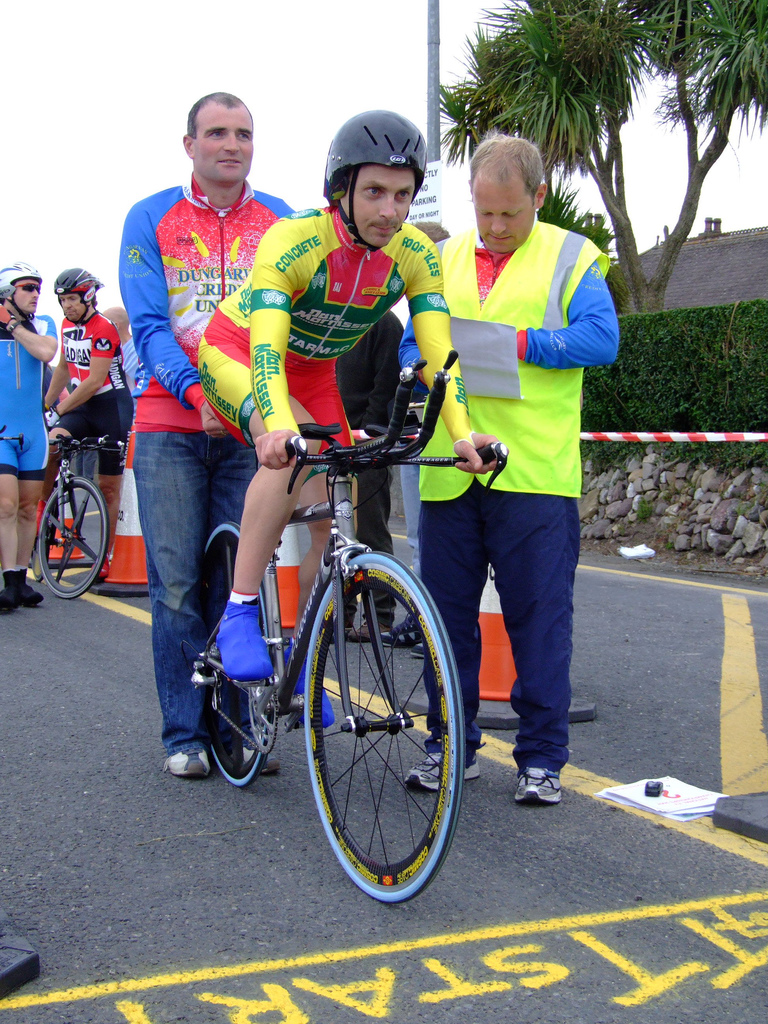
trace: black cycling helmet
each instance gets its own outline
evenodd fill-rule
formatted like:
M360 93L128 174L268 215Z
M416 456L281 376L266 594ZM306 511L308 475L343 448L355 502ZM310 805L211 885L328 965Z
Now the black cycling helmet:
M353 169L364 164L377 164L385 166L411 168L415 175L414 196L420 190L425 176L427 156L425 140L414 124L404 117L393 112L384 110L374 110L357 115L346 122L335 135L328 154L325 178L324 195L334 206L350 187Z
M61 272L56 279L54 286L55 295L60 296L69 293L80 293L83 301L86 305L94 302L97 290L104 285L92 274L82 268L71 268Z

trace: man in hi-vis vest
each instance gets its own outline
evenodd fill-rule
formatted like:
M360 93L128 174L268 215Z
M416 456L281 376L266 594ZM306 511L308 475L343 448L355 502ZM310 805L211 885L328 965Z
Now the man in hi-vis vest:
M478 620L481 598L491 564L517 671L510 704L521 719L514 754L519 769L514 799L522 803L555 804L561 799L559 772L567 760L573 587L580 535L577 505L582 479L579 444L582 367L612 363L617 354L619 330L614 306L604 279L609 259L585 237L536 220L546 193L541 155L532 143L495 132L484 138L472 158L470 183L477 227L444 242L442 257L453 343L459 352L474 433L497 435L510 449L508 466L489 490L483 479L451 470L422 468L420 482L422 505L420 532L422 578L434 597L453 643L463 689L467 739L466 779L478 777L476 753L482 743L476 720L479 703L480 632ZM440 760L440 736L432 733L425 743L427 756L408 776L409 785L436 789ZM426 454L451 454L450 440L439 425Z

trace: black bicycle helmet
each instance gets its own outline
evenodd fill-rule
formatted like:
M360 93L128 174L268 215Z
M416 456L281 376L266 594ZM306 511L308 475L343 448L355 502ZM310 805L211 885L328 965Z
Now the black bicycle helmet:
M384 110L374 110L357 115L346 122L339 130L332 141L328 156L325 177L324 195L331 204L336 204L349 189L354 168L364 164L377 164L385 166L411 168L415 175L414 195L420 190L425 176L427 156L425 140L414 124L404 117L393 112Z
M55 295L59 296L69 293L78 293L82 295L82 301L87 304L93 303L97 290L104 285L92 274L82 268L71 268L61 272L56 279L54 286Z

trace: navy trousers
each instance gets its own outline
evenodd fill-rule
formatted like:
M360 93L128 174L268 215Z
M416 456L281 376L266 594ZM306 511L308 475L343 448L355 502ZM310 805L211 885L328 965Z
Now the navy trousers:
M536 767L557 771L568 761L568 714L571 694L569 673L572 647L573 589L580 533L576 498L489 490L475 479L462 496L446 501L422 501L419 535L422 579L434 598L451 638L461 681L465 716L468 761L481 745L481 733L475 721L479 705L479 671L481 659L479 609L489 565L493 568L505 627L510 638L517 674L511 695L511 706L521 719L514 754L519 768ZM433 730L425 745L428 752L440 749L439 731Z

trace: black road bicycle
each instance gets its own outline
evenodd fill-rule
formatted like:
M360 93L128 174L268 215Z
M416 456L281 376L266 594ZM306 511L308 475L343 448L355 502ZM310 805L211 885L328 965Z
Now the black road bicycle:
M75 454L107 448L122 450L123 443L111 441L106 437L78 439L64 435L51 439L51 445L59 448L60 464L56 485L45 505L32 558L33 574L38 582L43 579L56 596L66 599L76 598L86 592L97 579L106 555L109 538L109 516L103 493L90 478L75 475L71 468L71 461Z
M409 401L422 362L403 370L389 427L378 438L347 448L330 438L340 427L305 425L287 448L297 459L289 491L304 465L325 466L328 501L296 510L292 524L331 518L331 534L304 613L292 638L282 629L275 551L260 588L260 616L274 671L270 679L247 681L229 679L222 668L215 631L196 662L193 683L206 688L206 716L214 758L225 777L235 786L245 786L257 777L275 743L281 721L286 732L303 725L314 796L325 832L335 855L353 882L374 899L392 903L408 900L423 890L435 877L449 850L458 820L464 778L465 746L461 691L449 637L432 598L412 571L395 557L371 550L354 539L351 474L397 464L455 465L457 459L420 456L435 427L455 353L436 378L417 437L402 432ZM214 531L208 543L204 568L205 589L210 599L220 601L230 590L239 529L228 523ZM427 728L438 728L442 738L442 766L435 792L409 789L405 781L410 768L424 757L423 741ZM389 635L380 633L374 602L375 592L386 591L396 602L395 626ZM423 645L424 659L417 659L397 643L398 630L413 632ZM499 443L481 453L486 463L497 459L496 475L506 462L506 448ZM309 455L304 438L328 440L330 447L318 455ZM435 721L427 716L427 685L438 697Z

